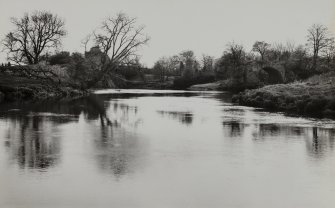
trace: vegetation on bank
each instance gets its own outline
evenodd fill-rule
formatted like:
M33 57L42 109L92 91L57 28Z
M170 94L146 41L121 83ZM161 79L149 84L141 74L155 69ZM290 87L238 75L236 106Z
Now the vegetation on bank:
M33 100L46 99L58 97L77 97L82 96L88 94L88 91L79 90L74 88L70 86L60 85L55 85L49 82L45 81L38 80L34 80L23 77L19 77L11 75L10 76L2 75L0 81L0 102L4 101L8 101Z
M335 118L335 72L318 75L312 77L302 82L295 82L287 84L279 84L266 86L258 89L251 90L247 90L238 94L233 97L233 102L244 105L255 107L259 107L271 110L316 117L322 117Z
M324 25L314 24L308 29L307 34L306 44L302 45L296 45L292 42L271 44L264 41L256 41L253 45L251 51L247 51L243 45L234 42L228 43L221 57L217 59L208 55L203 55L200 60L194 55L193 51L187 50L173 56L160 58L154 65L153 70L162 82L166 80L173 79L175 89L187 88L193 85L205 84L211 82L220 83L220 89L234 91L256 88L271 84L288 83L308 78L314 75L326 73L334 71L335 65L335 45L334 36Z
M13 29L5 37L2 41L3 48L7 53L8 64L1 66L0 79L0 86L4 94L12 94L13 89L17 89L25 95L15 97L40 97L39 94L46 94L52 96L55 94L63 94L69 91L80 91L84 92L90 89L100 87L114 87L119 86L123 87L127 81L123 75L118 71L131 67L136 64L137 56L136 52L139 47L146 44L149 40L148 36L144 33L144 27L137 26L136 19L129 17L123 13L105 19L97 30L87 36L82 42L85 47L84 53L79 53L59 52L58 49L61 44L62 38L68 33L65 29L65 21L58 16L49 12L41 11L36 11L32 13L26 13L22 18L12 18ZM1 84L1 78L3 81L10 76L12 80L21 79L30 80L30 83L37 83L28 87L18 86L9 82L5 85ZM92 47L88 52L87 47Z

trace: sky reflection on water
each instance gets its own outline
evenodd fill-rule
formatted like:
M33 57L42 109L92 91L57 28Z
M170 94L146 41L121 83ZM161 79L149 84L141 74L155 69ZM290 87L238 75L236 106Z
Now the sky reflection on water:
M253 108L231 105L228 93L217 93L154 91L130 91L104 90L87 98L15 104L5 104L0 106L0 207L109 207L113 204L117 207L317 207L335 207L334 163L335 121L289 117L281 114L264 112Z

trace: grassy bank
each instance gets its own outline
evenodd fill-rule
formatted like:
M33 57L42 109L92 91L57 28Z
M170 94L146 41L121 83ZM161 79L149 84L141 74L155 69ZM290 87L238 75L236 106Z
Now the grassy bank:
M282 111L302 115L317 117L335 118L335 74L333 73L326 74L315 76L305 81L286 84L269 85L258 89L251 90L247 90L238 94L233 97L233 101L242 105L265 108L269 110Z
M189 90L208 91L229 91L235 93L240 92L246 89L253 89L260 85L258 85L254 83L240 84L242 83L235 82L231 79L227 79L229 80L222 80L214 82L203 84L192 85L192 86L188 88Z
M10 76L6 75L2 75L0 78L0 101L8 101L29 100L44 99L60 97L74 97L83 96L86 92L79 90L73 88L65 85L56 85L51 83L47 81L36 80L23 77Z

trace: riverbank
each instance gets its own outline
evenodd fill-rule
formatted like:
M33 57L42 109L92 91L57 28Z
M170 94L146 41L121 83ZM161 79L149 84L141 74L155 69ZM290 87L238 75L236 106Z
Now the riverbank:
M76 97L83 96L89 92L82 91L68 86L62 85L55 85L48 82L49 81L36 80L23 77L19 77L2 75L0 79L0 102L7 102L23 100L30 100L45 99L61 97Z
M265 108L265 109L290 113L315 117L335 118L335 72L326 74L315 76L305 81L286 84L269 85L258 89L247 90L238 94L233 97L233 102L242 105Z
M228 91L236 93L240 92L246 89L253 89L259 87L259 83L254 82L252 83L242 84L234 82L234 80L230 79L226 79L228 80L222 80L215 82L203 84L192 85L192 86L188 88L189 90L198 91Z

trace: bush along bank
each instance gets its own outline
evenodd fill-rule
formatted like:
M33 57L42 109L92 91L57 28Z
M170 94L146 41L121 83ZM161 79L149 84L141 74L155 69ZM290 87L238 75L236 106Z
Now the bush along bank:
M24 100L39 100L51 98L62 97L79 97L88 94L88 92L87 92L69 87L62 86L38 85L34 85L32 86L0 86L0 102L8 102Z
M253 90L247 90L238 94L232 97L232 101L241 105L264 108L273 111L281 111L294 114L321 118L322 117L330 118L335 119L335 96L323 93L322 89L319 93L310 93L307 86L301 86L297 87L292 84L290 85L275 85Z

